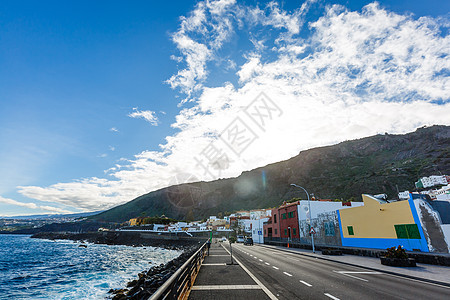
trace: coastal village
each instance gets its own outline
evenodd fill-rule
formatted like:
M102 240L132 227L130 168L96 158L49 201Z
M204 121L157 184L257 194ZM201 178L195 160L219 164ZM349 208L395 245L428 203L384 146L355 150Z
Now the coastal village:
M402 191L398 193L398 198L390 201L385 194L374 195L362 194L362 202L346 201L336 201L325 199L296 200L286 201L279 207L246 211L238 211L227 216L211 216L205 220L190 222L179 222L162 216L149 223L149 217L142 216L130 219L126 227L120 230L143 230L161 233L180 233L190 235L210 233L217 237L228 237L231 233L251 237L254 243L304 245L310 245L314 243L323 247L350 247L384 249L400 245L410 251L450 253L450 175L435 175L424 177L415 183L417 192Z

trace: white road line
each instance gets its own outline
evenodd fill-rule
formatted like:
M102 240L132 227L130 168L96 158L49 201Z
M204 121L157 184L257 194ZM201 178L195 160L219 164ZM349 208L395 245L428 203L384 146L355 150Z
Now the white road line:
M289 273L285 272L282 272L286 275L292 277L293 275Z
M267 262L265 262L266 265L271 265Z
M260 258L259 261L263 262L262 258L261 260Z
M262 288L258 285L213 285L195 286L195 284L192 288L192 290L229 290L248 289L260 289Z
M301 261L299 259L293 258L289 256L285 256L285 258L292 259L290 260Z
M233 259L239 264L250 277L254 280L256 284L262 288L262 289L267 295L271 300L277 300L277 299L269 289L261 283L261 281L254 276L237 258ZM223 245L222 246L226 252L230 253Z
M369 274L378 275L383 273L377 272L359 271L336 271L334 270L332 271L349 277L357 279L363 281L368 282L368 280L352 275L349 274Z
M226 265L226 263L208 263L210 264L206 263L201 265L204 266L217 266Z
M258 259L256 258L258 257L254 256L255 259Z
M273 268L279 270L279 268L277 267L273 266Z
M312 285L304 281L300 280L301 283L309 287L313 286Z
M340 300L340 299L328 293L325 293L323 294L330 298L334 300Z

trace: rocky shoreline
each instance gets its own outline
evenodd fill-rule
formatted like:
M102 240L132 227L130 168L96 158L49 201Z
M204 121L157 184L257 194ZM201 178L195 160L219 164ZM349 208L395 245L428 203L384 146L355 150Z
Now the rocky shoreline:
M194 246L186 247L184 252L177 258L165 264L153 267L147 271L142 272L138 274L138 278L127 283L127 288L119 289L112 289L108 292L112 294L112 300L139 299L147 299L163 284L197 251L200 246L199 244Z
M84 243L89 243L115 245L125 245L138 247L141 246L149 246L182 251L181 255L168 263L153 267L146 271L140 272L137 279L128 282L126 288L112 289L109 292L113 300L132 299L147 299L189 259L199 248L203 244L202 239L196 238L180 238L174 237L170 238L157 236L153 236L149 237L138 233L126 232L111 232L105 233L103 232L80 233L61 233L43 232L31 236L31 238L37 238L55 240L59 239L79 241L83 247L89 247Z

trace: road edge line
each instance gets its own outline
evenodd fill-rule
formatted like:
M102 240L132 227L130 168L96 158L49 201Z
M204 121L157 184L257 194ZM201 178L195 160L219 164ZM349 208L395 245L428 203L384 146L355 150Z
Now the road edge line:
M273 293L268 290L268 288L262 284L262 282L257 279L256 276L251 273L237 258L233 257L233 258L244 270L255 282L255 283L261 287L261 288L266 294L269 298L273 300L277 299ZM224 247L226 246L221 245L227 253L231 255L229 251Z

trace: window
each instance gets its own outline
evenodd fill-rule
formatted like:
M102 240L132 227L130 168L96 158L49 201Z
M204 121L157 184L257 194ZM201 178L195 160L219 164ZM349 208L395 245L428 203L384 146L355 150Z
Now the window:
M277 234L277 229L274 229L274 234Z
M282 215L282 219L286 219L286 213L285 213L283 214Z
M295 237L296 233L296 228L293 228L293 234Z
M397 238L402 239L420 239L420 233L417 224L402 224L398 225L394 225L397 236Z
M274 214L274 223L277 223L277 216L278 215ZM275 233L276 233L276 232L275 231Z
M284 229L285 236L287 236L288 235L287 230L288 229Z
M288 217L290 218L294 218L295 216L295 212L293 211L291 212L289 212Z
M347 226L348 231L348 235L354 235L354 233L353 226Z

